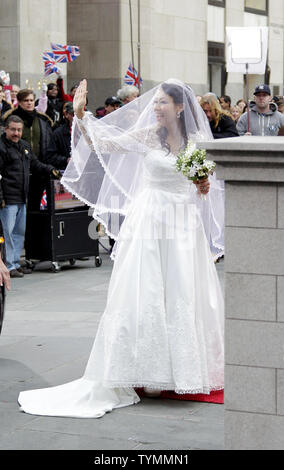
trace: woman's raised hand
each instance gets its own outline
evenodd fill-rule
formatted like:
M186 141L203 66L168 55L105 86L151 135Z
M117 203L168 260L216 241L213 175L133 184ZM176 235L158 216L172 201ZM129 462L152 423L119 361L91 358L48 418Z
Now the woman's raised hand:
M87 80L83 79L80 83L78 87L74 96L73 105L75 115L80 119L84 118L85 111L87 91Z

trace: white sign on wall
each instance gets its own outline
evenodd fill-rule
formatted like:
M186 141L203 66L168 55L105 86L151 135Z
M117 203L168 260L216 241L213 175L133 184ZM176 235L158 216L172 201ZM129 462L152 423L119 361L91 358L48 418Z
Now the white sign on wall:
M255 74L259 74L263 75L265 72L267 58L268 40L268 27L226 27L226 52L227 72L233 72ZM246 64L248 64L248 69L246 68Z

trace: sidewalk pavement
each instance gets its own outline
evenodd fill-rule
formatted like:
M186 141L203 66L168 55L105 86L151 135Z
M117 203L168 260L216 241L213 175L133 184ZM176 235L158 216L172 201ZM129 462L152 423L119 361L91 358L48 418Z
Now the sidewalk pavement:
M19 411L17 398L20 391L57 385L80 378L84 371L93 343L100 317L104 309L112 264L107 254L102 253L102 266L95 269L93 257L86 261L79 261L72 267L65 262L60 273L51 273L47 263L39 265L33 273L19 279L12 279L12 290L8 294L5 318L0 343L0 449L5 450L179 450L205 449L212 450L223 449L223 405L176 400L143 398L139 404L115 410L99 419L85 419L46 417L29 415ZM223 260L216 266L223 286Z

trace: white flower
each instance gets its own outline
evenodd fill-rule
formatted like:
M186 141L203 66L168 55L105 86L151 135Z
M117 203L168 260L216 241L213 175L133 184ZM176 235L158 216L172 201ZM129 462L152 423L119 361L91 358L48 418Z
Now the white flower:
M189 176L191 177L195 177L197 172L195 168L193 167L191 167L189 172Z
M196 144L190 141L189 140L187 147L186 146L185 156L188 158L190 158L193 153L196 149Z

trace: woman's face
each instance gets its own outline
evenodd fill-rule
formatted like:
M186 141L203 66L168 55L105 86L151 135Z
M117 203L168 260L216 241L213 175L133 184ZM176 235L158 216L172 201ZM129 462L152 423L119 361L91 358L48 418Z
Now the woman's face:
M133 93L133 94L125 98L124 102L123 100L124 104L126 104L134 100L138 97L139 94L137 93Z
M173 98L165 93L164 93L162 89L158 91L158 92L154 100L154 111L158 122L161 127L167 127L171 125L178 119L177 114L183 110L183 104L175 104Z
M235 106L234 108L232 108L231 112L232 118L233 116L234 121L237 121L239 118L241 114L241 110L236 108Z
M10 91L12 101L15 101L17 97L17 93L21 90L20 89L17 85L13 85L12 88L11 93Z
M243 112L246 105L247 104L243 101L240 101L238 104L238 105L242 112Z
M58 94L58 88L55 84L49 91L48 89L47 95L52 99L53 99L57 98Z

